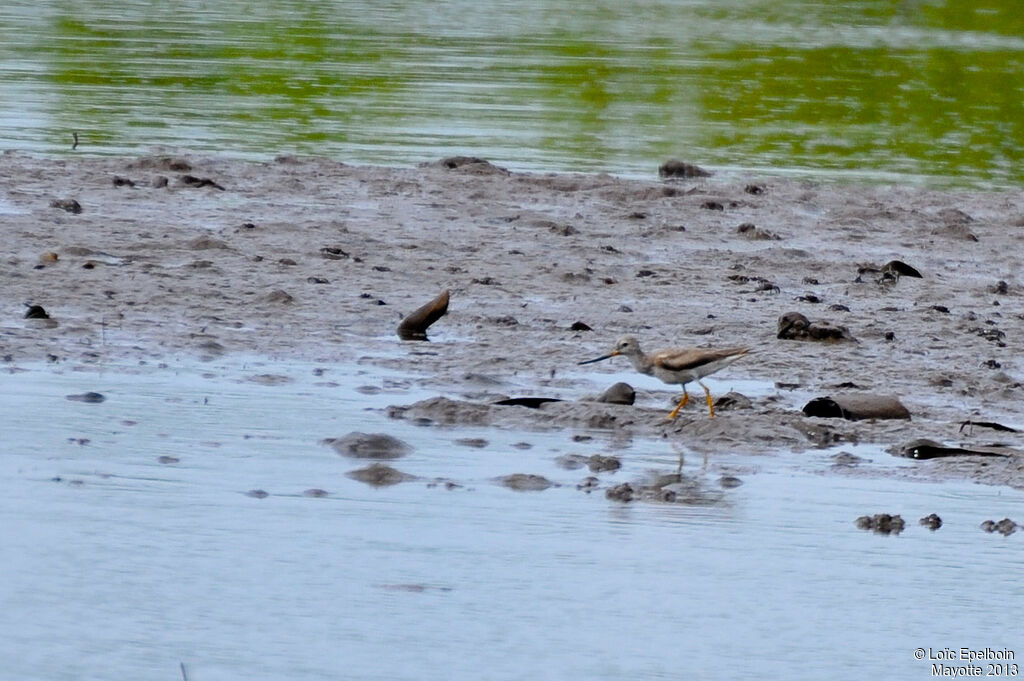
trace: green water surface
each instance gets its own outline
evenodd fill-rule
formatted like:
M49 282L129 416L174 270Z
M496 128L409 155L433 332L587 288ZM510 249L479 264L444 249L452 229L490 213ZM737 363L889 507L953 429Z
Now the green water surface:
M724 171L752 169L815 177L999 187L1016 186L1024 179L1024 14L1020 0L710 1L629 0L478 2L280 0L269 2L183 0L175 3L86 0L6 3L0 10L0 148L70 154L71 130L80 132L79 153L144 153L156 145L257 158L286 153L325 154L343 161L407 165L456 153L474 154L512 168L652 175L660 162L673 156Z

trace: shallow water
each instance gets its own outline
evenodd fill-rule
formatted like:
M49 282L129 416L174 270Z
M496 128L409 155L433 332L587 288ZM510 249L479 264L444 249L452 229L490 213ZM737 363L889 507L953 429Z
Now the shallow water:
M706 491L702 504L621 504L575 489L587 471L560 469L553 460L564 453L621 455L624 469L600 475L605 485L676 469L678 452L664 442L638 441L623 449L599 432L516 432L497 429L419 427L386 419L380 407L425 398L415 380L376 369L230 359L211 363L107 368L29 365L0 377L0 491L5 550L0 574L6 615L0 628L0 655L11 679L177 678L183 661L191 679L658 678L927 678L930 664L914 659L915 648L1021 648L1018 622L1024 588L1017 579L1021 536L987 535L977 528L982 519L1024 516L1024 498L1018 491L964 484L924 484L832 473L830 451L746 457L723 452L707 461L687 455L683 471ZM415 446L413 454L392 464L423 479L378 490L343 475L367 463L341 458L317 441L354 430L392 433ZM859 532L852 523L859 514L901 512L909 525L899 537ZM541 474L562 485L542 492L515 492L494 484L492 477L519 472ZM858 449L876 468L917 464ZM934 534L917 525L918 517L936 511L946 524ZM739 488L721 490L716 480L725 469L745 480ZM66 400L66 394L103 392L100 405ZM483 449L454 443L467 436L487 439ZM437 476L456 481L458 489L427 485ZM325 499L302 496L312 486L331 492ZM271 494L260 500L244 493L257 487ZM159 455L180 458L176 464L158 464Z
M281 0L266 3L186 1L168 4L122 0L89 0L68 5L17 0L0 7L0 147L69 154L72 130L80 133L78 153L137 154L155 145L264 158L292 152L325 154L344 161L405 165L457 153L472 153L516 169L595 171L651 176L659 163L673 156L724 170L752 169L810 176L1016 187L1024 177L1024 126L1019 112L1024 93L1024 23L1016 0L989 0L985 3L748 1L597 0L584 5L546 0L438 3L406 0L385 3Z

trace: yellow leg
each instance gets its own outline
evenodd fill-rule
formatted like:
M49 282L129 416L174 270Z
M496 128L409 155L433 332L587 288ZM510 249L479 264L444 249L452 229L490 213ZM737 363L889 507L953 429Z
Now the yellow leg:
M684 394L682 399L675 408L668 416L669 419L675 419L680 409L687 404L689 397L685 387L685 385L682 385Z
M713 403L710 391L703 383L698 380L699 385L704 389L706 396L707 403L709 410L710 418L714 418L714 414Z

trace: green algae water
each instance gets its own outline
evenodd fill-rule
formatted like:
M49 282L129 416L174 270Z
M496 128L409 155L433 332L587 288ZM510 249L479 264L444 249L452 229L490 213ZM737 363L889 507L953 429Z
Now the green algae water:
M323 154L348 162L407 165L456 153L474 154L514 169L651 175L661 161L674 156L721 170L787 173L803 177L1009 188L1024 180L1024 17L1016 0L986 0L970 3L925 0L797 1L539 0L476 2L282 0L260 3L229 0L165 3L100 0L41 3L15 0L0 7L0 148L71 154L72 131L79 132L78 154L133 154L164 146L263 159L284 153Z

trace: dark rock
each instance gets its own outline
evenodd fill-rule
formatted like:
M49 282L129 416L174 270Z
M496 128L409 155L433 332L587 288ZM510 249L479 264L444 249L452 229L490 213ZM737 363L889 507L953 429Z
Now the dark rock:
M802 411L806 416L822 418L842 418L853 421L868 419L911 419L911 414L897 397L863 393L821 397L813 399L804 406Z
M684 178L709 177L712 173L696 165L685 162L675 159L670 159L662 164L659 168L659 176L663 178Z
M856 526L861 529L868 530L872 530L878 534L900 534L905 528L905 522L900 515L892 515L883 513L872 516L862 516L856 519Z
M843 467L853 467L862 463L865 462L865 459L849 452L844 451L832 456L833 466L842 468Z
M627 405L633 405L635 402L635 391L629 384L622 382L617 382L604 391L597 399L597 401L603 403Z
M587 460L588 469L593 473L605 472L618 470L621 466L621 462L617 457L604 455L592 455Z
M282 304L290 304L294 302L294 298L289 294L282 290L275 290L265 296L264 300L269 303Z
M412 451L412 447L401 440L390 435L382 433L372 433L352 432L340 438L326 438L320 443L331 447L339 454L350 457L372 459L396 459L407 455Z
M201 178L186 174L179 177L179 179L182 184L197 188L207 187L209 186L221 191L225 191L225 188L210 178Z
M50 317L43 307L39 305L28 305L28 309L23 317L27 319L49 319Z
M791 312L781 315L778 321L778 327L777 338L782 339L809 341L823 341L830 342L849 341L856 342L856 340L844 326L834 325L825 321L812 322L803 314L796 312Z
M939 529L942 525L942 520L937 514L933 513L919 519L919 524L927 528L932 531Z
M616 501L625 502L633 501L636 497L636 492L630 483L622 483L606 489L606 498Z
M754 240L780 240L781 238L776 234L767 230L756 227L753 223L747 222L740 224L737 228L737 233L744 236L749 239Z
M981 529L989 533L998 532L1004 536L1008 536L1014 533L1019 526L1009 518L1005 518L997 522L992 520L987 520L980 524Z
M752 405L751 400L744 395L735 391L731 391L715 399L714 406L716 410L749 409Z
M56 199L50 202L50 207L58 208L73 214L79 214L83 211L82 207L77 200L71 199Z
M517 491L542 491L554 486L554 483L544 477L539 475L517 473L496 478L496 482L510 489Z
M363 468L350 471L345 474L349 478L368 484L375 487L382 487L389 486L416 479L416 476L411 475L398 470L386 464L375 463Z
M453 156L444 158L439 161L432 163L421 164L421 167L428 166L438 167L450 170L458 170L466 173L483 175L498 174L510 174L507 169L494 165L487 161L481 158L472 156Z

